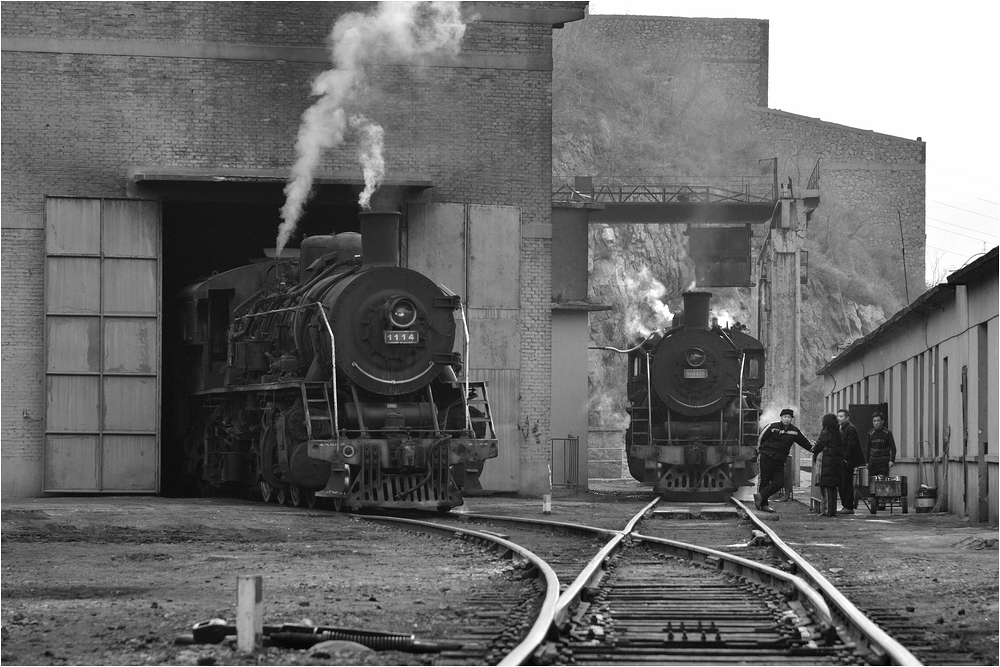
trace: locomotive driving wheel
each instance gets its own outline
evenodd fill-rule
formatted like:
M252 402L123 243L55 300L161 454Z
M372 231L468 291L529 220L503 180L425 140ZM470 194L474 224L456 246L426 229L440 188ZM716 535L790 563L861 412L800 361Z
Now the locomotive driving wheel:
M279 504L286 504L288 484L283 480L281 470L277 458L277 437L273 424L266 424L261 436L260 449L258 456L259 484L263 502L275 502Z
M296 507L315 506L315 491L295 484L290 484L288 490L290 504Z

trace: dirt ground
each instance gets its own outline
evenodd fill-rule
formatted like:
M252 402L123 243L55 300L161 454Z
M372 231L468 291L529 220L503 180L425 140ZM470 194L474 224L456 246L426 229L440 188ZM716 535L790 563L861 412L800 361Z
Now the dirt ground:
M484 557L475 546L437 542L432 538L359 521L342 514L223 499L174 499L143 497L8 499L2 503L2 602L0 606L2 661L4 665L133 664L337 664L346 665L435 664L435 654L372 652L343 647L319 654L272 647L255 656L242 656L229 646L185 646L172 643L196 622L218 617L234 621L238 575L262 574L265 624L311 622L315 624L417 634L418 639L446 641L464 636L475 619L463 603L468 597L518 585L520 575L509 562ZM998 621L998 554L995 528L969 525L951 515L868 515L822 520L798 502L778 504L770 525L809 557L861 607L893 609L923 632L924 639L944 651L961 649L976 664L997 665ZM549 519L615 527L651 499L646 490L622 483L591 486L591 493L556 493ZM541 499L491 496L468 498L463 511L541 517Z
M401 532L334 513L231 500L117 497L4 501L2 511L2 660L4 665L61 664L342 664L355 665L432 664L433 654L367 651L349 647L322 656L290 649L267 648L260 656L244 657L228 646L174 645L175 636L189 632L195 622L216 618L235 622L238 575L262 575L264 624L301 623L415 634L419 640L447 640L464 634L467 623L464 599L521 581L510 562L484 557L478 548L459 541L443 542L417 533Z

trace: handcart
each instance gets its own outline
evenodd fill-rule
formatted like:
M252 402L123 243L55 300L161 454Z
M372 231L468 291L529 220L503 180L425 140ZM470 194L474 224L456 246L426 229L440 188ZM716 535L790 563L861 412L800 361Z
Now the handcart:
M894 507L900 507L904 515L908 513L908 499L907 476L872 476L869 480L869 495L867 499L861 498L871 514L876 514L878 509L889 509L891 514Z

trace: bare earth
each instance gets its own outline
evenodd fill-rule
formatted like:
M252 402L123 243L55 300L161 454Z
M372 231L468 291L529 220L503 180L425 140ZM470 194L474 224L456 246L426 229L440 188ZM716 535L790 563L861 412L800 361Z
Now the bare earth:
M237 575L262 574L265 624L310 622L314 624L415 634L420 639L447 641L461 636L475 620L465 600L497 589L518 587L521 576L508 561L500 561L464 543L393 530L334 513L223 499L173 499L145 497L4 500L2 510L2 661L5 665L132 664L272 664L408 665L435 664L436 655L370 651L346 647L318 654L274 647L246 657L227 645L176 645L173 640L198 621L218 617L234 621ZM799 503L781 503L773 528L805 553L860 606L895 609L926 627L926 638L943 650L958 646L977 664L998 664L998 555L995 528L969 525L957 517L917 514L820 520ZM589 492L555 497L551 519L612 527L648 502L648 493L630 486L614 485ZM466 511L541 517L540 499L496 497L467 498Z

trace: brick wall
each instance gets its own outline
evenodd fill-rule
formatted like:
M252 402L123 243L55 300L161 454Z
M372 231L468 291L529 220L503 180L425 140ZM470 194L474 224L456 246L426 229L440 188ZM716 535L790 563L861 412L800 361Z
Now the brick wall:
M712 85L725 92L732 99L759 106L767 106L769 25L767 21L747 19L688 18L636 16L591 15L584 21L568 25L559 39L564 39L580 32L596 33L609 47L641 54L643 58L661 63L665 76L673 76L688 68L683 75L691 76L690 67L697 67L699 80L706 85Z
M881 134L775 110L756 108L757 126L761 140L779 157L779 175L784 180L791 176L797 188L805 187L818 159L819 165L820 206L813 216L836 215L846 211L864 223L859 230L872 243L878 244L896 257L902 266L902 252L905 248L908 283L911 297L923 292L925 266L926 144L921 141Z
M9 226L7 224L26 224L23 220L6 222L2 234L2 280L6 288L2 292L3 332L0 356L3 372L3 396L0 402L0 419L2 423L2 466L14 468L19 461L29 461L35 473L27 478L16 477L11 481L15 487L10 495L25 495L41 487L41 446L44 402L42 348L38 343L43 337L43 275L42 264L43 242L41 229ZM3 483L7 486L6 474Z
M374 3L10 3L0 8L3 36L2 79L4 140L2 158L3 276L8 287L3 296L3 456L32 468L41 455L43 400L42 332L43 202L45 195L126 196L129 166L223 169L287 169L294 161L294 144L301 114L314 100L309 94L312 77L332 66L325 59L325 38L340 13L370 8ZM416 171L429 174L436 186L425 191L424 201L519 206L524 226L550 224L551 162L551 29L546 12L583 9L581 2L521 3L466 4L463 11L486 14L486 20L469 23L458 58L421 67L386 65L371 68L364 91L352 108L385 127L387 172ZM526 444L525 459L547 458L550 324L549 241L529 238L522 246L523 369L523 417L540 425L542 447ZM358 170L355 146L329 151L320 168ZM9 494L11 476L4 474L3 494Z
M551 454L549 442L550 429L552 362L551 353L552 318L551 313L551 239L525 237L522 242L521 311L521 383L519 427L525 444L521 452L522 486L539 494L548 488L548 464Z

